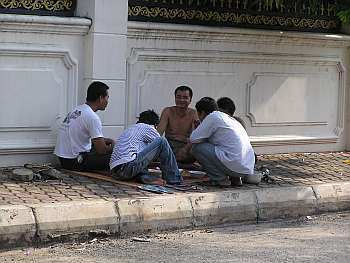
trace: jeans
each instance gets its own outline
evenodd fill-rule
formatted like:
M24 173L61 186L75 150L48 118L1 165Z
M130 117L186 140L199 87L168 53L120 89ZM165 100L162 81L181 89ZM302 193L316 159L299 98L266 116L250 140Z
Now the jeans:
M215 151L215 145L208 143L199 143L197 144L193 144L192 148L192 152L196 159L200 163L204 170L212 181L223 181L228 180L228 177L234 177L238 178L247 176L247 175L234 172L227 168L217 157Z
M159 137L154 140L144 148L141 152L137 154L136 158L132 161L124 164L119 165L112 170L112 176L117 179L124 180L129 180L139 176L145 176L149 175L147 168L150 163L154 160L159 159L160 161L160 168L162 172L162 178L169 184L179 184L183 181L178 169L177 163L174 155L171 149L167 140L163 137Z

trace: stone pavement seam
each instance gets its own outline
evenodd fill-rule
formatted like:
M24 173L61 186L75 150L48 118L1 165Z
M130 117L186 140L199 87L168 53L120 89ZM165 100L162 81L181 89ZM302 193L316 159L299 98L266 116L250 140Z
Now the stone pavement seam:
M192 200L189 196L187 197L189 201L191 206L192 216L193 220L191 221L192 223L192 227L195 227L194 216L195 218L194 209L194 208Z
M258 201L258 196L256 191L254 191L254 195L256 204L256 223L259 223L260 221L260 203Z
M121 228L120 230L121 226L120 221L121 221L121 217L119 208L118 203L119 202L114 202L114 206L115 212L117 215L119 219L118 226L118 228L117 233L121 233Z
M38 242L39 232L38 234L39 227L38 218L36 212L34 208L30 206L26 206L31 209L34 219L35 223L35 232L34 237L32 242L34 242L32 243Z

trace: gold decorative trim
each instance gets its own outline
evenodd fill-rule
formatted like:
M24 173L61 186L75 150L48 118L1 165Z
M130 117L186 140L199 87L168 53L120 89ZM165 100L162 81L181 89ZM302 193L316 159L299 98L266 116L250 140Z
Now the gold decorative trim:
M21 9L32 10L57 11L68 11L72 9L74 5L73 4L74 0L0 0L0 8L9 9Z
M169 9L162 7L129 6L128 14L130 18L137 17L151 20L153 19L164 20L193 21L221 24L223 25L228 24L264 26L275 26L300 29L312 29L332 30L337 29L338 25L337 21L333 20L318 19L314 19L291 17L274 16L260 15L240 14L232 12L206 11L198 10L186 10L177 8Z

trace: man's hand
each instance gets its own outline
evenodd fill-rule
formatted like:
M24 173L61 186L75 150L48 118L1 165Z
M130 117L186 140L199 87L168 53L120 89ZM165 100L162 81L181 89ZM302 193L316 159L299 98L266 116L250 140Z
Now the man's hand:
M92 142L96 151L96 153L101 155L106 154L112 153L113 149L114 141L112 140L108 142L110 143L107 145L105 141L105 138L99 137L101 138L98 138L92 139ZM113 144L112 142L113 141Z
M109 138L104 138L105 144L107 145L111 145L112 149L114 147L115 143L115 141L113 139Z
M187 144L176 152L176 156L178 161L186 161L189 157L191 154L190 155L192 145L189 141Z

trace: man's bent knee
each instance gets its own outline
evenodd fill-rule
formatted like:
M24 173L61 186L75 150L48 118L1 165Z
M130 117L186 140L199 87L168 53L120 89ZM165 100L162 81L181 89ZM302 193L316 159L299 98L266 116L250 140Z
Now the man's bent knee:
M204 143L200 143L196 144L193 144L192 147L192 152L194 156L195 154L195 156L204 152L205 150L206 152L206 148Z
M155 140L158 144L163 146L164 147L169 147L170 149L170 146L166 138L162 137L159 137L154 140L154 142Z

